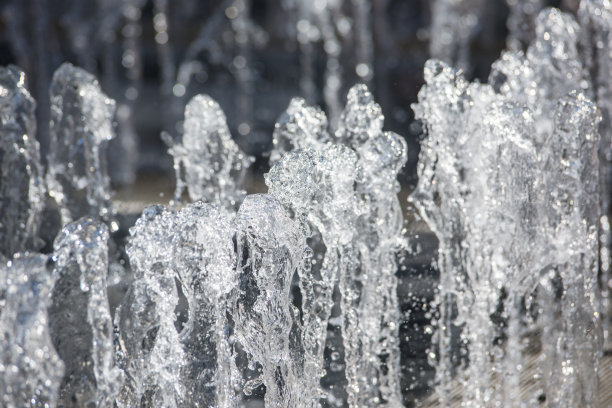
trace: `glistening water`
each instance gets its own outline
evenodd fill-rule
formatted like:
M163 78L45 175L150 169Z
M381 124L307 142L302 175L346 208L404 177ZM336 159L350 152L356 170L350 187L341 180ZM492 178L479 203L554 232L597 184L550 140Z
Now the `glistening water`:
M104 84L117 84L109 67L102 85L91 72L66 62L58 66L45 93L30 94L27 75L17 66L0 67L0 403L4 407L400 407L404 406L517 407L599 407L604 405L599 375L609 331L609 223L612 146L612 3L607 0L583 0L562 9L544 8L546 1L508 1L507 49L492 64L486 81L472 80L471 42L486 16L486 2L437 0L431 5L430 56L423 69L424 82L411 109L421 133L416 186L400 201L401 173L413 152L403 136L388 130L382 108L375 100L377 35L371 27L381 5L375 0L282 2L294 23L295 46L300 55L299 95L290 100L273 127L262 193L248 193L251 168L262 165L231 130L249 136L257 111L252 98L259 72L252 60L260 33L249 16L259 3L246 0L225 1L188 47L184 61L176 66L169 34L170 10L189 12L190 1L175 9L170 1L126 1L119 9L126 41L120 46L130 86L117 101L107 96ZM167 109L161 137L173 166L176 188L170 202L153 204L133 215L116 207L110 183L132 184L137 174L134 112L140 100L138 31L146 8L151 7L161 76L160 104ZM228 118L215 98L191 90L192 80L204 71L197 56L204 51L224 60L226 50L212 38L226 19L231 44L237 118ZM109 35L118 24L110 2L99 2L101 43L107 59L117 58ZM343 95L343 55L348 39L354 40L354 67L360 80ZM425 258L432 251L438 278L406 272ZM82 67L97 70L86 42L74 40ZM30 61L17 26L8 26L19 60ZM89 28L76 6L70 32L83 36ZM13 17L26 11L16 0L3 9ZM427 233L437 237L437 251L430 248ZM49 14L36 14L42 32ZM313 103L320 87L324 109ZM46 43L38 29L34 43ZM423 364L410 366L407 355ZM42 150L38 138L48 138Z

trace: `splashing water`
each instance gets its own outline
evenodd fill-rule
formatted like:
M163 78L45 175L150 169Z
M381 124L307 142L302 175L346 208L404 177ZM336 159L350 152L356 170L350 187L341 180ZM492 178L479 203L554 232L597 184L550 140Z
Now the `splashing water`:
M47 268L48 257L40 254L16 254L11 262L1 264L0 270L0 400L3 406L9 407L28 406L38 407L55 406L64 367L51 341L48 324L47 309L51 299L50 295L53 284L53 278Z
M112 340L112 322L107 295L108 251L109 232L106 226L89 218L85 218L66 225L56 239L54 245L55 268L53 273L55 279L49 311L50 319L49 323L52 341L65 367L64 377L59 392L59 405L67 405L107 406L113 403L121 380L121 373L114 365L114 356Z
M55 72L50 90L52 119L50 128L51 140L48 163L47 183L49 194L59 205L63 225L84 216L98 217L111 225L113 231L117 226L113 222L114 212L110 198L110 190L105 158L103 151L106 143L114 137L112 121L115 107L114 101L103 94L97 81L94 76L66 62Z
M355 86L349 93L346 107L341 115L334 141L327 135L325 115L319 109L306 106L302 99L294 99L277 124L274 135L275 149L271 156L271 162L290 149L299 149L284 156L266 177L270 192L292 211L297 219L301 219L307 234L312 233L310 245L314 248L325 246L324 252L315 250L315 264L312 270L313 279L301 283L307 287L320 287L320 299L306 300L303 307L307 311L310 303L326 305L320 317L313 316L312 327L322 329L330 316L332 303L331 294L336 284L341 294L341 323L345 360L348 400L350 406L386 403L397 406L401 400L397 378L399 371L399 357L397 335L398 308L396 294L397 283L394 273L397 268L393 254L401 244L402 214L395 195L398 189L396 177L406 159L405 142L395 134L382 131L383 117L380 109L365 86ZM326 337L323 331L313 345L314 355L321 352Z
M489 82L506 100L515 102L525 106L532 112L536 121L536 144L541 145L546 136L551 133L553 124L553 112L559 99L575 89L589 92L590 85L584 79L584 69L578 52L579 44L580 28L571 15L563 13L556 9L547 9L539 13L536 24L536 36L524 55L520 52L506 52L492 66Z
M279 161L286 153L303 148L314 148L322 146L330 140L328 132L328 125L327 118L324 112L318 107L308 106L305 100L301 98L295 98L291 100L287 109L281 116L275 125L273 136L273 142L274 148L270 155L270 163L273 164Z
M175 217L175 235L172 242L173 251L172 270L177 278L186 300L189 311L187 320L180 334L181 340L186 353L187 365L182 374L184 383L188 385L187 405L201 405L227 407L237 406L239 399L234 393L240 384L234 361L235 355L229 336L229 324L227 312L231 310L231 300L238 284L238 274L235 268L233 214L213 205L196 202L179 211Z
M262 383L266 386L265 405L271 407L318 406L318 387L314 386L312 374L306 366L312 356L305 353L301 329L299 311L291 302L290 292L292 280L306 253L306 241L297 223L293 222L278 201L269 195L252 195L247 197L239 209L236 219L236 234L238 267L241 275L241 292L234 302L234 337L247 354L250 367L261 365L261 376L247 381L247 387Z
M243 153L231 137L225 116L218 103L206 95L197 95L189 103L185 109L184 131L181 143L176 144L166 135L166 141L170 146L169 153L174 157L174 165L177 183L175 194L175 200L180 201L181 197L186 188L190 199L194 201L199 200L220 204L229 208L236 207L246 193L238 188L249 166L253 159Z
M297 14L296 28L303 59L302 98L294 98L275 125L266 194L247 195L241 185L252 160L233 142L221 106L207 95L197 95L186 105L181 142L167 141L178 181L172 206L148 206L131 229L123 249L110 196L104 149L113 136L114 102L105 95L93 75L65 63L56 71L51 88L51 146L45 179L35 138L34 101L26 89L24 73L13 67L0 69L0 194L3 200L0 215L0 401L3 406L64 406L171 407L194 406L239 407L262 399L268 407L402 406L399 339L398 254L407 250L397 177L407 159L407 145L400 135L384 131L382 110L364 84L352 87L343 110L340 100L347 43L355 45L354 58L346 58L365 83L372 78L373 56L368 10L376 5L363 0L283 3ZM430 48L436 58L425 65L425 83L413 108L425 131L418 167L419 183L410 198L439 240L438 266L441 277L435 301L435 341L427 357L437 368L435 383L439 405L450 406L456 389L464 407L525 406L599 406L598 372L602 346L602 314L608 307L609 254L610 98L611 5L607 0L583 0L575 18L554 8L540 12L543 1L506 1L510 8L508 50L493 64L488 83L470 82L450 64L470 69L469 47L486 4L479 0L461 1L439 0L434 4ZM165 101L188 94L189 70L225 13L230 20L236 57L232 64L238 85L238 133L247 134L254 111L250 105L257 66L250 61L251 1L224 1L187 56L176 81L168 30L172 16L168 0L156 0L152 6ZM58 206L62 228L54 243L52 269L46 255L25 253L43 248L45 187ZM315 105L314 43L321 40L325 57L323 95L330 117ZM69 29L79 59L94 69L93 54L76 37L93 35L86 21ZM129 28L138 31L142 1L134 0L121 10ZM133 89L120 100L119 127L133 108ZM117 284L127 290L119 305L109 305L108 287ZM126 274L111 275L121 249L126 252ZM99 30L109 35L117 22L107 15ZM124 43L126 53L137 53L133 31ZM536 367L526 392L523 377L534 360ZM104 62L111 80L112 49L108 48ZM98 9L102 17L113 3L104 2ZM605 286L600 300L598 272ZM163 124L172 132L172 115ZM101 40L110 48L110 36Z
M549 276L553 274L561 280L563 287L561 298L560 328L548 329L543 340L545 361L544 365L549 398L552 403L574 406L598 406L598 383L596 379L601 345L601 328L599 320L599 299L597 293L599 201L599 168L589 164L597 163L599 143L598 125L601 119L599 111L593 103L580 94L573 93L558 103L555 115L555 129L544 147L547 156L544 168L548 216L547 223L548 233L553 243ZM552 307L545 302L551 298L545 296L544 307ZM545 287L551 288L552 283L544 281Z
M43 182L38 141L35 140L36 124L34 114L36 103L27 90L25 74L15 67L11 66L7 68L0 68L0 195L2 199L0 223L0 253L9 257L18 252L39 249L40 245L38 235L44 203L45 186Z
M357 310L359 315L356 321L344 323L348 326L361 327L364 333L357 331L355 339L346 341L351 347L345 347L346 359L355 358L355 375L370 381L375 378L377 384L368 404L386 402L393 406L401 405L401 397L398 380L399 372L399 348L397 323L400 319L397 298L397 279L394 274L398 267L395 256L404 241L401 231L403 218L397 194L401 190L396 178L407 159L407 149L405 141L395 133L382 131L384 118L379 105L374 102L372 95L364 85L357 85L350 90L347 97L347 104L341 116L335 137L352 148L357 154L358 175L355 189L361 201L359 205L363 212L356 227L356 245L361 263L356 274L348 277L347 286L354 289L343 293L343 312L350 318L350 311ZM367 403L369 397L364 397L364 402L356 401L357 406ZM354 347L354 342L361 342L361 347ZM347 370L353 365L347 362Z
M612 178L612 64L612 4L608 1L591 0L581 1L578 13L578 19L582 27L581 46L584 54L583 58L588 77L593 85L593 97L602 113L602 119L599 130L600 134L599 160L600 194L599 257L602 285L602 306L604 337L608 343L610 337L609 333L610 327L610 281L612 277L610 266L610 253L611 241L609 216Z
M315 379L315 389L320 388L319 380L323 373L323 354L326 340L327 326L333 305L332 294L341 270L347 268L351 259L344 258L350 246L356 211L353 188L356 158L354 153L343 146L333 145L321 150L303 149L288 154L270 170L266 178L270 193L292 212L301 225L306 235L312 235L310 244L312 248L324 247L324 253L318 254L310 274L304 271L300 277L300 286L303 297L302 307L306 355L314 356L311 371L304 377L308 379Z
M234 390L238 381L228 337L226 313L229 309L228 295L236 286L232 238L231 217L223 210L208 204L196 202L175 213L159 206L146 209L134 228L128 251L136 279L132 284L117 315L121 348L118 359L129 375L122 393L122 406L131 406L138 403L169 406L196 405L235 406L237 402ZM188 318L181 326L174 312L179 306L180 295L185 297Z
M571 406L597 406L596 381L582 382L578 378L596 378L600 346L597 289L598 168L593 166L597 161L599 114L597 108L581 93L570 88L581 84L582 71L576 50L577 26L571 19L555 10L546 10L538 16L537 34L525 57L520 53L507 53L492 66L491 86L467 82L460 73L439 62L429 60L425 69L426 84L419 94L419 103L413 106L416 116L424 123L427 136L422 145L419 168L419 184L411 197L440 240L438 266L442 272L438 298L438 330L433 355L436 359L439 398L442 404L448 404L453 373L458 357L453 345L453 328L461 329L461 343L467 352L470 363L461 369L462 397L465 406L481 406L483 400L491 405L513 406L536 403L537 394L520 401L519 367L524 367L525 336L541 326L546 328L543 338L543 381L546 398L552 405L575 401ZM560 299L554 296L555 281L562 285ZM561 316L551 315L560 302L562 306ZM566 211L559 208L564 202L573 204ZM572 82L558 81L560 77L577 79ZM579 351L573 348L576 343L584 344ZM535 317L529 307L535 307Z
M148 406L157 406L178 407L182 403L185 392L184 387L180 380L180 372L185 362L185 353L180 343L178 334L174 325L175 316L174 312L179 300L174 276L170 267L173 252L165 250L170 241L174 221L170 212L161 206L147 208L131 230L131 239L127 248L134 279L115 315L115 325L118 329L118 345L117 357L118 365L125 374L125 381L116 402L119 407Z

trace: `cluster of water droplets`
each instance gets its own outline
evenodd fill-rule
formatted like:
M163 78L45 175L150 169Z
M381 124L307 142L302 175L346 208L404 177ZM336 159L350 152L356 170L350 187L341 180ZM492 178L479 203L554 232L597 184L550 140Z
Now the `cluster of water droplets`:
M3 199L0 214L0 402L6 406L238 407L260 398L270 407L363 406L402 406L399 337L398 254L407 248L397 177L408 156L404 138L384 130L382 110L364 84L350 89L344 109L339 105L339 3L329 1L299 7L302 36L316 24L328 57L325 95L331 117L299 97L292 100L274 128L267 194L247 195L241 185L251 160L232 139L223 111L211 97L197 94L186 106L181 141L166 136L178 183L173 204L148 206L130 228L123 256L112 234L120 229L111 200L104 150L114 135L115 102L104 94L93 75L65 63L56 71L50 89L50 146L47 170L43 172L35 133L34 100L28 93L24 74L14 67L0 69L0 191ZM440 405L451 405L451 388L460 387L463 406L532 406L544 397L550 406L598 406L597 374L603 338L602 317L610 294L599 294L598 271L603 271L604 288L609 278L609 258L610 96L611 7L608 1L582 1L577 19L551 8L534 16L541 2L509 2L513 15L528 15L535 36L529 45L512 19L508 51L493 64L488 83L469 82L461 72L436 59L425 65L425 83L413 108L424 127L418 185L410 198L439 240L440 283L435 303L435 337L429 358L437 370L435 383ZM437 1L431 52L467 67L469 44L483 2ZM174 77L167 58L167 1L155 1L159 50L167 96ZM534 349L540 349L537 369L530 379L539 386L525 395L521 376ZM366 80L372 65L367 33L360 32L362 75ZM248 35L244 1L233 25L237 36ZM366 25L367 3L354 0L359 32ZM116 284L126 289L117 306L109 304L109 289ZM250 93L248 72L237 73L244 94ZM302 38L305 54L313 38ZM246 60L247 48L238 52Z
M336 285L340 295L340 324L344 359L343 371L347 382L348 403L351 407L384 403L395 405L402 404L398 381L399 369L397 284L395 255L403 242L401 233L402 215L397 196L399 188L396 178L406 159L407 152L404 140L393 133L382 131L383 117L380 109L365 86L357 85L349 91L346 107L339 118L338 127L333 136L328 133L326 115L317 108L308 106L302 99L293 99L277 125L274 134L274 148L271 161L283 156L266 177L270 192L288 207L310 237L310 245L314 250L311 278L301 284L316 288L317 298L305 302L303 313L311 312L312 329L320 332L312 345L313 353L322 354L327 323L333 304L332 295ZM326 247L324 253L316 250L322 246Z
M112 118L114 103L102 93L95 77L66 63L57 70L51 89L53 116L51 127L56 143L49 154L49 165L44 178L37 143L35 139L34 101L27 91L25 75L15 67L1 68L2 140L2 251L8 262L4 261L1 270L2 297L1 328L4 338L2 344L3 406L45 406L85 404L110 405L114 400L121 373L115 368L112 338L112 323L107 294L109 267L109 229L116 229L101 146L113 137ZM49 256L35 253L46 245L52 245L54 267L49 266ZM64 224L54 243L44 241L49 238L53 239Z
M599 158L600 196L601 212L599 230L599 255L600 269L602 273L602 312L605 316L609 316L610 299L610 280L611 276L610 261L610 250L611 246L609 213L611 192L610 187L612 180L612 95L611 91L612 53L612 5L609 1L592 0L581 2L578 12L578 20L582 28L582 32L580 44L583 55L585 74L591 85L592 98L597 102L602 114L599 130L600 136ZM603 319L604 335L607 343L610 339L609 326L609 318Z
M112 314L107 287L118 282L110 272L116 250L109 233L118 229L111 203L103 152L106 142L113 138L114 102L102 93L93 75L65 63L57 70L51 89L52 120L50 127L53 140L46 177L47 200L35 142L28 144L27 132L33 132L33 99L27 94L23 74L14 68L7 69L3 97L10 121L2 130L27 136L6 140L8 147L17 142L26 144L7 158L26 162L18 171L32 181L22 200L38 207L16 206L12 214L38 221L22 244L6 236L8 259L18 251L40 249L33 245L43 205L46 217L56 215L56 225L64 225L53 244L53 273L47 276L47 294L43 293L32 311L43 324L45 336L23 350L25 354L44 348L39 364L56 364L55 377L39 369L35 378L18 363L3 366L34 382L46 377L45 388L34 388L36 403L107 406L236 406L264 391L266 406L318 406L321 399L340 406L346 399L351 407L382 403L400 406L396 254L403 243L401 210L397 198L397 174L406 160L406 144L400 136L382 130L382 112L364 85L351 89L335 135L330 136L324 112L295 99L278 124L274 136L279 148L271 155L276 162L267 177L271 194L247 195L238 188L251 159L232 141L223 112L215 101L204 95L198 95L186 106L183 137L179 144L166 137L175 161L177 188L173 208L147 207L131 230L125 251L130 272L118 278L125 280L126 294ZM339 371L348 383L347 389L323 390L320 379L326 374L325 346L344 349L344 356L327 370ZM333 290L340 292L340 345L329 339L328 330L334 304ZM29 294L13 279L21 256L15 256L4 270L8 293ZM3 398L13 398L8 405L21 404L17 378L8 377ZM26 319L4 324L5 333L32 329ZM12 312L21 313L19 301L4 302L2 317L9 319ZM192 204L181 203L185 189ZM45 274L48 266L32 269ZM20 227L15 232L30 232Z
M535 27L536 36L525 52L509 51L493 64L488 84L469 83L459 71L432 59L425 66L425 85L419 93L419 103L413 106L417 118L423 122L426 135L419 160L419 183L411 198L440 240L438 264L441 275L437 304L437 331L431 356L437 366L438 395L443 406L449 404L455 366L463 366L457 379L463 386L462 399L464 406L515 406L537 404L542 395L550 405L598 406L597 367L602 347L598 279L599 216L604 215L599 197L600 171L598 164L600 111L590 99L593 84L588 81L580 49L581 29L572 17L553 8L540 12ZM531 380L541 385L533 395L521 394L520 374L533 347L529 341L541 329L541 367Z
M218 103L206 95L196 95L187 105L185 109L184 129L181 143L175 143L166 135L167 144L171 145L169 152L173 157L177 184L175 195L175 200L180 201L186 188L191 200L201 200L220 203L234 207L240 202L246 193L239 188L247 170L253 159L244 154L232 139L225 116Z

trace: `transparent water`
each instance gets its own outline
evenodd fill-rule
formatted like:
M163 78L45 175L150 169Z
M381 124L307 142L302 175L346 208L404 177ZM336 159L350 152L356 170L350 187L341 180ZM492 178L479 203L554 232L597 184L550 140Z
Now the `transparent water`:
M510 7L508 49L492 64L488 82L469 81L469 42L478 26L484 2L438 0L432 9L431 58L424 66L424 84L412 109L423 130L416 187L406 202L400 202L398 177L410 154L404 137L385 130L385 117L367 85L374 77L373 37L368 22L371 2L352 0L355 28L342 30L346 17L341 2L283 3L297 14L296 37L304 66L300 82L304 96L292 99L274 127L265 194L246 194L245 174L254 161L233 139L224 112L214 98L200 93L188 101L178 133L169 115L163 137L174 164L176 191L169 205L150 205L134 220L114 209L108 175L118 169L107 164L129 153L131 93L117 103L106 95L93 75L66 62L57 69L50 84L47 164L43 165L36 136L35 99L29 94L26 75L17 67L0 68L0 258L0 400L3 406L234 407L263 404L267 407L406 406L406 382L415 384L426 369L406 379L399 329L406 319L399 307L404 293L397 272L420 256L422 239L409 237L404 216L422 219L439 240L436 267L440 274L425 331L433 340L421 357L436 370L429 384L439 406L490 407L560 406L600 407L598 372L608 328L610 138L612 6L608 1L582 1L575 16L556 9L542 9L543 1L507 2ZM153 1L164 105L175 109L188 89L198 50L215 48L208 35L214 28L204 28L176 74L167 30L169 2ZM250 133L253 71L249 64L253 43L248 1L237 1L223 9L231 22L238 89L237 131ZM356 36L356 73L364 80L341 98L343 35ZM314 43L324 41L325 61L323 92L327 112L311 103L317 85L312 71ZM120 9L132 30L140 24L137 0ZM136 36L128 35L124 49L137 52ZM134 169L127 165L119 172L132 179ZM137 93L138 67L130 73ZM83 66L87 65L87 48L81 46ZM536 385L525 388L524 374Z

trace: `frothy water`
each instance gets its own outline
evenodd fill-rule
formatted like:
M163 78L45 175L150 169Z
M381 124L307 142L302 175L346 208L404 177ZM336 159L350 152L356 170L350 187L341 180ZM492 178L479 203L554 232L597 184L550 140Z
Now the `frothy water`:
M236 206L246 194L240 187L247 169L251 163L252 158L244 154L232 139L224 114L217 102L205 95L196 95L187 105L185 109L184 129L181 143L174 143L169 135L165 135L166 141L170 146L169 153L173 156L175 173L177 182L174 200L180 201L185 189L191 201L200 200L219 203L223 205Z
M543 394L550 406L598 406L596 373L601 351L601 326L598 282L598 227L602 211L599 196L600 170L598 163L600 111L587 96L592 93L579 52L580 28L571 16L552 9L541 12L536 22L536 36L526 52L506 52L492 67L489 84L469 83L460 72L438 61L429 61L425 68L426 85L420 91L415 113L425 126L426 139L422 143L419 170L419 183L411 198L441 241L438 262L441 278L438 300L438 325L431 357L437 366L438 391L442 405L449 404L450 390L456 380L463 384L463 406L507 406L534 405ZM526 365L530 336L539 331L542 350L539 368L543 389L521 401L520 372ZM465 358L459 377L452 380L458 357L453 345L458 340Z
M510 8L508 48L492 65L488 82L470 81L460 68L470 70L469 42L477 30L484 2L438 0L432 10L431 58L424 67L424 83L412 108L423 129L416 187L409 198L418 215L399 201L399 175L410 153L403 137L385 130L383 112L365 83L353 86L341 106L341 39L351 31L356 38L357 75L370 82L374 64L368 13L372 5L364 0L351 1L355 27L345 22L341 2L294 3L288 0L282 4L297 14L296 33L305 65L300 82L305 96L293 98L274 126L265 194L246 194L244 177L253 160L235 143L220 105L208 95L195 95L185 106L181 137L173 138L172 112L165 118L167 151L173 160L177 187L171 205L148 205L135 221L113 209L106 145L115 138L115 123L123 133L135 98L125 97L119 111L92 74L66 63L55 72L50 89L49 153L44 171L36 138L35 101L28 91L25 74L15 67L0 68L0 251L0 400L3 406L238 407L262 403L267 407L398 407L406 404L400 348L400 295L398 274L405 256L418 256L405 228L404 216L421 217L439 240L436 267L441 274L432 308L433 342L423 357L437 370L431 386L438 405L472 407L599 406L598 370L608 329L610 143L612 7L608 1L582 1L576 17L553 8L541 11L542 1L507 1ZM165 107L175 106L185 93L196 51L210 46L205 29L175 77L168 35L168 1L156 0L153 4L158 57L161 61ZM249 1L239 1L226 8L236 47L239 134L252 121L251 89ZM328 113L311 104L315 89L312 45L322 39L326 60L323 93ZM139 23L137 0L121 10L131 28ZM130 75L137 90L138 67ZM127 35L126 51L136 47Z

